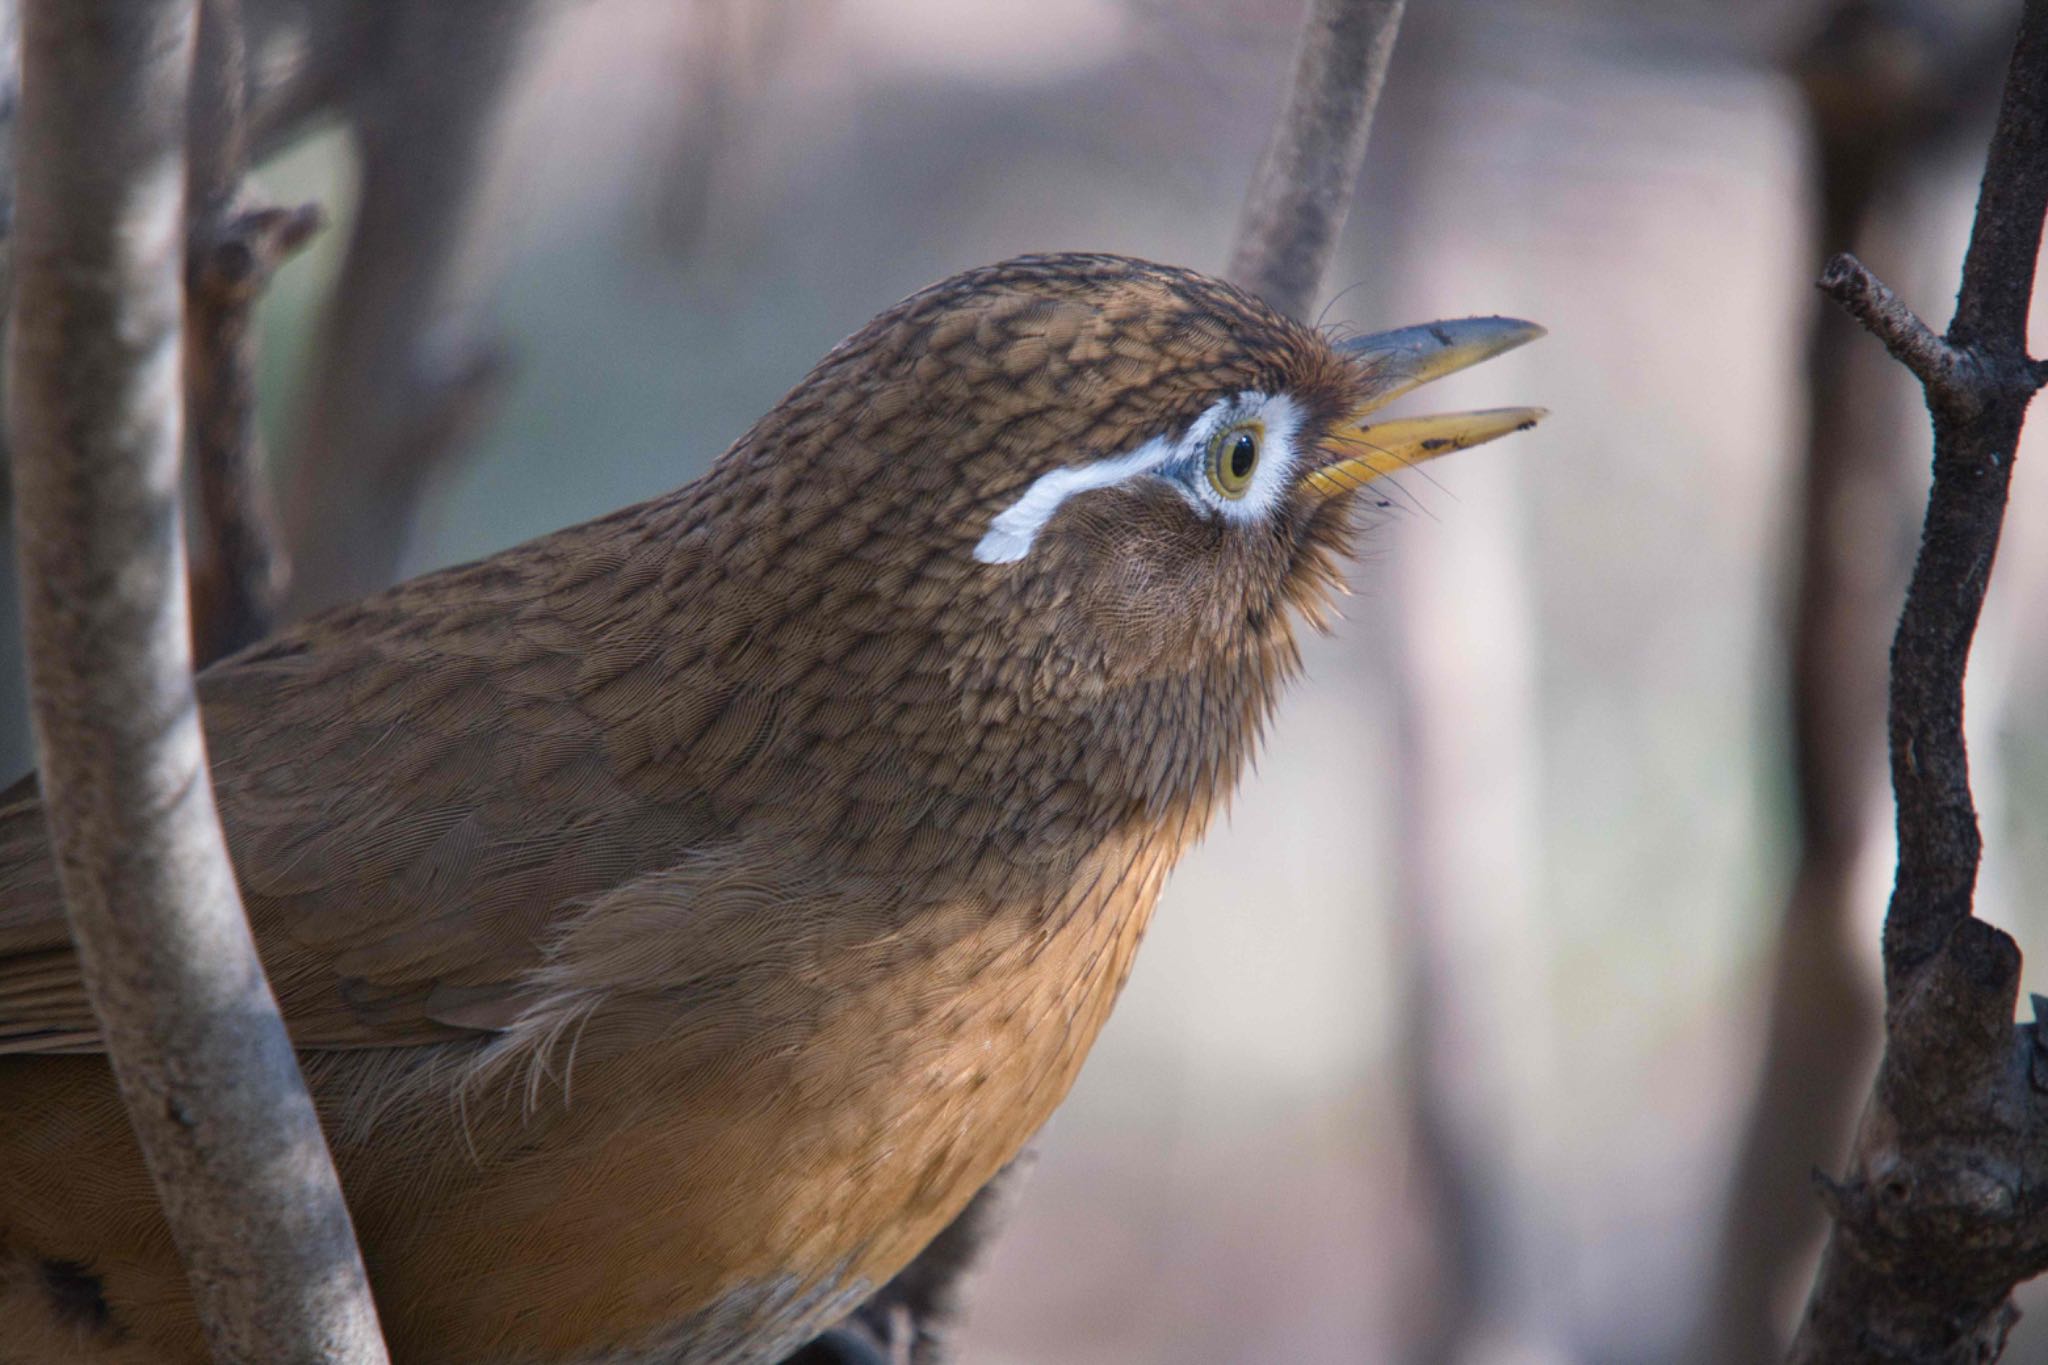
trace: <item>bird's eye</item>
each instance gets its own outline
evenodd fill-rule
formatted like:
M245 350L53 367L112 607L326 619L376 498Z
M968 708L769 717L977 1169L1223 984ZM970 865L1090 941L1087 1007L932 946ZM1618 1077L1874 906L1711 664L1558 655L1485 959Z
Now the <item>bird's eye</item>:
M1207 465L1208 478L1215 490L1227 498L1236 499L1243 497L1250 485L1261 455L1263 428L1257 422L1244 422L1228 426L1212 440Z

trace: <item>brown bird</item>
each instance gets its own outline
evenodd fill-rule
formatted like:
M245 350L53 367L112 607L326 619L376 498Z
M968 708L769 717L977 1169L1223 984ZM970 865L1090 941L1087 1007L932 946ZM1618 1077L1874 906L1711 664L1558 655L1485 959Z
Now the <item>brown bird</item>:
M1339 342L1195 273L1108 255L1027 257L960 275L911 297L838 346L699 480L671 494L315 617L205 671L199 685L219 804L255 933L328 1130L397 1361L770 1361L817 1333L910 1260L1046 1119L1065 1094L1116 998L1165 877L1237 778L1296 662L1296 619L1321 623L1350 543L1356 490L1394 469L1531 424L1533 408L1362 424L1396 394L1540 335L1529 323L1475 318ZM113 1088L71 949L32 782L0 809L0 1053L0 1167L0 1361L158 1362L204 1359L184 1277Z

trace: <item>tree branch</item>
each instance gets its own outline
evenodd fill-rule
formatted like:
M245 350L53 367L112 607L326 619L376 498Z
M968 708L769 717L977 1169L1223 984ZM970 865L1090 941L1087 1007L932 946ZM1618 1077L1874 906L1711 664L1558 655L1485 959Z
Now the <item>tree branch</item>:
M2025 351L2026 316L2048 197L2048 0L2026 0L1980 194L1955 319L1938 340L1855 262L1836 260L1824 280L1922 381L1934 426L1933 477L1919 551L1893 647L1888 726L1900 858L1885 927L1886 1049L1874 1091L1854 1142L1847 1179L1826 1188L1834 1223L1791 1357L1798 1362L1995 1360L2012 1321L2011 1289L2048 1266L2048 1066L2038 1066L2042 1022L2013 1032L2020 953L2009 937L1972 916L1980 846L1961 720L1964 674L1998 541L2020 426L2041 374Z
M266 636L275 624L288 577L257 421L254 311L270 275L320 228L323 216L316 204L293 207L224 208L193 223L189 257L186 374L190 451L203 529L192 584L195 650L202 665Z
M1969 915L1980 848L1961 722L1963 676L1999 537L2013 457L2027 405L2041 383L2026 353L2026 316L2048 194L2048 2L2027 0L1983 181L1955 317L1946 336L1945 363L1919 372L1936 425L1934 475L1921 546L1893 650L1890 742L1901 860L1885 931L1888 1004L1896 1005L1909 984L1904 975L1937 951L1957 922Z
M368 1287L332 1164L244 919L214 805L191 673L178 490L181 412L178 378L186 236L184 189L187 90L196 26L193 0L32 0L25 12L13 317L7 376L34 716L43 751L42 788L74 939L121 1092L163 1202L214 1354L222 1362L382 1362L385 1356Z
M362 162L361 196L344 269L323 323L316 374L283 503L295 569L290 614L298 615L381 589L397 578L423 493L490 407L505 369L499 349L454 298L478 187L502 98L541 0L440 0L393 10L385 56L374 78L347 98Z
M192 576L195 651L202 665L270 633L289 572L277 526L256 415L254 311L272 272L316 232L322 219L318 206L251 207L241 203L247 166L246 39L240 0L202 0L191 112L185 369L189 458L195 475L202 532Z
M1963 381L1957 371L1965 359L1927 326L1891 289L1875 277L1854 255L1844 251L1829 259L1816 284L1886 346L1887 351L1929 388L1951 389Z
M2002 361L2025 356L2027 323L2038 256L2044 209L2048 209L2048 19L2042 19L2039 5L2030 2L2025 9L1994 139L1989 150L1949 341L1965 348L1990 348Z
M1289 316L1304 317L1320 288L1353 199L1372 122L1406 0L1310 0L1288 99L1257 169L1240 221L1227 275Z

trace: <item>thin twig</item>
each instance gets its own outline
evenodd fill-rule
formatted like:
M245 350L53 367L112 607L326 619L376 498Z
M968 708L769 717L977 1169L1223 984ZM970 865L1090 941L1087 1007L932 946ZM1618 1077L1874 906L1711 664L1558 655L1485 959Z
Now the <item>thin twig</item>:
M1834 1223L1791 1357L1798 1362L1995 1360L2013 1320L2011 1288L2048 1266L2048 1068L2040 1020L2013 1036L2020 954L2010 938L1971 914L1981 849L1962 727L1963 676L1999 538L2017 439L2041 371L2024 351L2027 309L2048 201L2048 0L2026 0L1981 189L1955 319L1939 340L1852 261L1832 264L1829 284L1922 380L1935 431L1933 474L1921 544L1892 650L1889 744L1900 856L1883 937L1888 1033L1879 1077L1853 1147L1848 1178L1828 1186Z
M75 943L120 1089L164 1205L211 1348L221 1362L383 1362L376 1315L332 1162L246 926L213 800L191 673L178 490L180 431L179 357L186 236L184 189L187 85L196 23L192 0L34 0L26 8L13 314L7 378L34 715L43 753L43 795Z
M201 533L192 581L195 647L200 664L207 663L265 636L273 628L288 578L257 420L254 310L270 275L317 231L323 220L318 206L229 210L193 223L189 256L186 373L190 456L196 479Z
M202 665L266 635L273 625L287 577L256 418L254 310L272 272L317 231L321 218L318 207L258 208L242 204L248 149L246 33L240 0L201 0L189 125L186 393L189 456L196 475L198 550L192 572L195 649Z
M1916 376L1924 386L1945 391L1961 387L1965 383L1958 370L1965 358L1932 330L1891 290L1852 254L1845 252L1833 256L1824 267L1816 285L1882 342L1889 353Z
M1289 95L1251 184L1227 272L1230 278L1291 317L1304 317L1320 288L1353 199L1367 142L1406 0L1310 0Z
M2037 262L2044 209L2048 209L2048 21L2030 0L2021 27L1996 132L1987 157L1955 314L1947 339L1958 346L1987 349L2004 359L2025 355L2027 323Z

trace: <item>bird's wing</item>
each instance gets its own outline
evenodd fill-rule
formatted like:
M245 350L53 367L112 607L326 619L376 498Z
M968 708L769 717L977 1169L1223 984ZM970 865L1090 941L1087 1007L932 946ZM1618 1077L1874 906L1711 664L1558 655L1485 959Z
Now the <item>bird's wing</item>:
M202 674L200 691L219 807L259 948L294 1037L301 1047L383 1046L437 1041L501 1029L523 1008L551 926L613 888L668 864L705 838L714 815L702 793L726 756L753 744L772 717L676 650L692 650L687 559L615 517L413 583L293 629ZM29 781L0 797L0 1052L94 1051L100 1046L66 930L38 797Z

